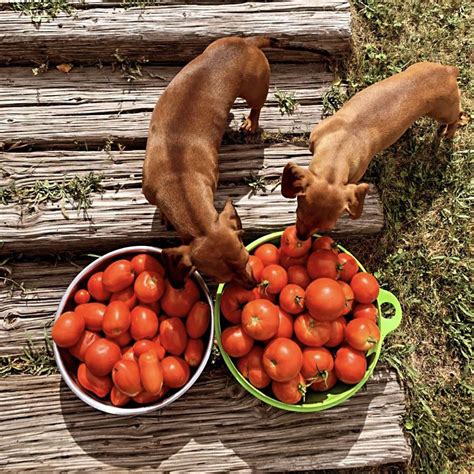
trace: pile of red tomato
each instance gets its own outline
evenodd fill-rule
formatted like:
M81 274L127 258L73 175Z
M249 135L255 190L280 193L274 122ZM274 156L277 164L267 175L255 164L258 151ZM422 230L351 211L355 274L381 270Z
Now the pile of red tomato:
M205 344L202 338L207 334L210 322L210 309L208 303L202 301L199 289L192 279L187 279L184 289L176 290L171 286L159 261L149 254L139 254L130 259L121 259L113 262L102 272L97 272L84 281L84 287L76 291L69 305L70 309L57 319L52 330L52 338L61 349L64 358L69 358L70 366L74 367L77 381L83 389L101 398L109 397L114 406L125 406L133 401L137 404L147 404L159 400L171 389L177 389L186 384L193 369L199 365L203 356Z
M250 257L253 274L259 284L251 291L233 284L226 286L221 301L221 311L226 321L226 326L221 335L222 345L227 354L234 358L239 371L255 388L270 390L277 399L288 404L301 403L308 388L318 392L330 390L339 380L346 384L357 384L364 376L367 369L366 353L376 345L381 336L377 324L377 309L374 304L379 292L379 284L371 274L359 271L359 267L354 257L339 251L333 240L327 236L305 241L298 240L295 225L284 230L279 248L271 243L266 243L259 246Z

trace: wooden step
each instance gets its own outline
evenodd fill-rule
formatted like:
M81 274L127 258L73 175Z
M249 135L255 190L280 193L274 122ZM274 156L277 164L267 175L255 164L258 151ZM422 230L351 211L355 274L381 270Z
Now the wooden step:
M118 71L113 72L111 67L74 68L69 74L62 73L54 68L43 74L34 77L30 68L0 68L0 141L7 150L12 146L17 150L23 147L46 148L102 148L110 140L125 145L144 148L146 141L151 113L157 101L170 81L179 71L180 67L143 67L142 76L130 82ZM297 69L291 65L279 64L272 66L271 88L261 115L261 127L267 132L291 134L309 132L321 118L323 96L330 89L333 76L319 64L300 65ZM292 93L300 104L292 116L282 115L274 94L277 89ZM236 132L249 110L244 100L238 99L229 117L230 128Z
M316 46L326 49L337 57L348 53L350 48L350 9L348 0L298 0L290 2L261 3L257 2L220 5L176 5L141 8L97 8L77 10L70 16L63 13L50 22L42 22L39 28L31 22L29 17L14 11L2 11L2 41L0 45L0 63L22 64L49 59L53 63L72 61L90 63L98 61L111 62L117 48L121 55L130 58L145 57L154 62L167 63L186 62L198 55L210 43L219 37L237 35L268 35L279 38L292 38L304 45ZM319 57L313 53L296 51L268 50L270 60L290 62L314 60Z
M48 180L48 185L65 181L76 175L84 176L92 170L103 177L104 193L92 195L92 205L87 212L87 217L75 210L69 202L39 204L37 211L29 212L26 206L15 202L7 205L0 204L0 239L3 244L0 248L2 254L13 252L46 253L111 248L134 244L163 243L163 239L177 237L162 226L156 208L147 202L141 191L141 169L145 151L104 152L48 151L50 152L4 153L2 167L8 176L2 182L5 186L14 182L17 188L32 186L38 181ZM283 199L279 186L274 182L279 180L283 168L290 159L301 165L307 165L312 157L306 148L283 144L275 145L246 145L223 147L220 162L222 177L215 199L216 207L220 210L229 196L233 201L242 220L247 239L281 229L294 223L296 200ZM334 236L375 234L383 227L383 212L376 188L372 185L366 199L362 217L356 221L343 216L333 232ZM263 176L268 184L263 190L252 190L244 181L253 176Z
M171 472L227 472L234 469L243 472L268 471L306 471L314 469L338 469L406 463L411 455L400 425L404 404L403 393L393 373L381 370L377 371L363 390L340 406L324 412L304 414L285 412L264 405L245 391L222 370L207 369L191 390L173 404L158 412L138 417L115 417L97 412L80 401L56 375L46 377L16 376L0 379L0 394L2 435L0 439L0 466L10 471L23 471L29 469L53 470L104 469L115 471L133 469Z

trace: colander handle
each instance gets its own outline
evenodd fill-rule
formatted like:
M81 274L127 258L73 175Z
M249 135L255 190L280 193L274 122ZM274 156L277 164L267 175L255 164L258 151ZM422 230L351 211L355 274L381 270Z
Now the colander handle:
M396 329L397 329L401 322L402 316L402 309L400 304L397 298L390 292L381 288L378 297L378 302L380 309L380 326L381 334L382 338L384 338ZM393 306L395 310L395 315L391 318L384 318L381 307L383 303L387 303Z

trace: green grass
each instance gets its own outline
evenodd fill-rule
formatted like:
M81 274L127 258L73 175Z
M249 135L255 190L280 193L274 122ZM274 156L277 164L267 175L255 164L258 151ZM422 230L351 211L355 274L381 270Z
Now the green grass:
M422 118L393 146L373 159L365 179L379 185L386 218L386 228L381 236L350 246L371 271L375 272L385 286L397 295L403 306L404 318L401 328L386 341L381 359L397 371L406 388L407 411L403 421L406 433L412 442L413 454L410 469L417 472L454 472L470 470L472 379L472 341L473 299L470 281L472 262L470 254L474 159L472 122L458 132L454 140L440 140L437 134L438 123ZM346 65L344 74L325 99L326 113L331 113L356 92L419 61L428 60L454 65L460 68L459 82L464 110L472 115L473 85L471 71L469 38L473 38L468 2L453 0L400 1L396 0L354 0L354 54Z
M294 93L282 91L277 89L274 94L274 96L278 103L281 116L285 115L285 114L289 116L293 115L297 108L299 104L296 98Z
M21 14L29 16L32 22L35 26L39 27L42 22L48 22L53 20L61 13L72 14L73 8L68 0L21 0L13 3L13 9L20 12Z

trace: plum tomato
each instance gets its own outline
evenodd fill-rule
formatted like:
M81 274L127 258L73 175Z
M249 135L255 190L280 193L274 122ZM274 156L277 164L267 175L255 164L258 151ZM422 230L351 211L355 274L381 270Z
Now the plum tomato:
M222 345L226 353L233 357L241 357L245 355L253 348L254 340L244 331L240 325L232 326L227 328L223 331L221 335L221 339Z
M76 304L84 304L89 302L90 300L90 294L87 290L83 289L81 289L76 292L74 296L74 300Z
M92 275L89 279L87 283L87 287L88 291L93 298L97 301L101 302L108 301L112 293L106 289L103 284L103 272L99 272Z
M175 317L166 320L160 323L160 342L166 351L173 355L179 356L185 351L188 340L186 329L182 319Z
M289 313L294 315L302 313L304 311L305 307L304 299L305 295L305 290L301 287L295 284L288 284L281 290L279 298L279 302L282 309Z
M338 259L336 254L329 250L320 249L322 250L316 250L310 254L307 263L307 270L309 275L313 280L321 278L329 278L336 280L338 276Z
M312 246L312 250L329 250L336 254L338 253L338 250L337 245L333 239L331 237L327 236L322 236L314 240Z
M161 364L157 354L155 350L151 350L140 354L138 361L141 382L145 391L153 395L158 395L161 391L163 384L163 372Z
M296 225L286 227L281 237L280 250L287 255L293 258L301 257L305 255L310 251L311 247L311 238L304 241L297 239Z
M347 323L344 317L341 317L331 322L331 331L329 340L325 344L326 347L336 347L342 344L344 340L345 336L344 331Z
M331 323L328 321L318 321L312 318L308 313L304 313L296 318L294 322L294 331L297 338L301 343L311 347L319 347L324 345L329 340L331 332Z
M103 398L108 395L111 390L113 386L112 379L111 381L110 376L97 376L92 373L86 366L87 365L83 363L79 365L77 372L77 379L79 383L84 389L89 391L101 398Z
M107 340L108 339L120 346L121 348L126 346L131 342L132 338L129 330L127 330L127 331L116 337L111 337L107 336Z
M94 332L90 331L86 329L82 334L77 343L73 346L69 348L70 353L80 361L84 361L85 354L89 346L98 339L101 337Z
M184 352L184 360L188 363L190 367L197 367L201 362L203 357L204 349L204 345L202 339L189 339L186 348Z
M105 314L106 308L105 304L93 302L78 305L75 309L76 313L81 315L84 319L86 328L92 331L101 331L103 318Z
M280 256L280 250L274 245L270 243L266 243L261 245L254 251L254 255L259 258L262 262L265 267L272 264L278 264Z
M137 358L142 355L142 354L151 350L155 351L157 355L159 360L163 359L165 355L165 350L159 342L154 341L146 339L143 339L136 342L133 346L133 350L135 358Z
M107 307L102 322L103 332L108 336L114 338L119 336L128 331L131 321L130 311L127 305L123 301L118 301L111 302Z
M277 332L279 323L278 308L272 302L262 299L258 299L248 302L245 306L242 312L241 325L246 334L256 340L264 341L273 337Z
M301 371L301 373L306 380L315 379L324 375L333 370L334 366L334 360L332 355L326 348L320 347L315 348L305 348L303 351L303 365Z
M345 307L343 312L342 315L347 315L352 309L353 304L354 300L354 294L349 284L343 281L338 281L338 283L341 287L344 293L345 299Z
M190 369L188 364L185 360L180 357L174 356L167 356L162 360L163 376L165 385L171 388L179 388L185 385L189 379L190 375Z
M130 310L134 308L137 302L137 297L134 291L133 285L126 288L118 292L112 294L110 298L110 302L117 301L121 301L127 305Z
M356 318L348 323L345 329L345 339L350 346L356 350L364 352L375 347L380 338L380 333L379 329L375 323L366 318Z
M122 359L117 361L112 370L112 378L115 385L122 393L130 397L134 397L144 390L143 388L140 376L140 371L138 363L134 361L126 359Z
M367 318L377 324L378 312L377 307L373 304L369 303L356 303L353 308L352 314L354 318Z
M263 270L264 266L263 262L258 257L254 255L250 255L249 257L249 261L248 262L252 272L253 277L257 282L260 281L261 274Z
M209 327L210 321L210 308L208 304L201 301L197 301L193 306L186 320L186 330L189 336L194 339L201 338L205 334Z
M340 285L334 280L327 278L321 278L314 281L306 288L305 297L305 304L311 316L317 320L328 321L334 320L341 316L344 311L346 302L344 293Z
M323 376L319 378L312 383L310 387L313 391L318 392L324 392L329 390L335 386L337 382L337 378L334 370L327 373L325 377Z
M162 310L170 317L179 317L183 318L187 316L194 304L199 300L200 294L199 289L192 279L186 279L184 288L180 289L174 289L168 281L165 282L165 288L164 293L160 300Z
M110 264L103 273L102 282L105 289L110 292L117 292L122 290L133 284L135 277L135 273L132 267L131 262L125 259L120 259Z
M277 294L286 286L288 282L288 278L287 273L285 269L279 265L271 264L263 269L261 276L261 281L260 285L265 289L267 293L272 294Z
M338 260L339 276L342 281L349 283L354 275L359 271L359 267L355 258L348 254L342 252L337 255Z
M283 382L273 381L272 384L272 389L273 393L277 399L284 403L291 404L295 404L300 402L306 392L306 385L303 377L299 372L296 376L287 381Z
M132 268L135 274L138 275L145 271L154 272L158 273L163 279L165 275L165 271L161 263L157 259L152 256L148 254L138 254L132 258L131 263Z
M160 274L156 272L144 271L139 274L134 283L134 291L140 302L147 303L153 303L159 300L162 296L164 292L165 286L164 280Z
M298 285L304 289L311 283L311 279L308 273L305 265L292 265L287 269L288 279L288 284L294 284Z
M234 324L240 324L242 311L245 305L250 301L256 299L256 295L252 292L234 284L225 285L225 288L221 298L221 311L226 320Z
M86 351L84 360L88 369L95 375L100 376L104 376L110 373L116 362L122 358L122 353L120 347L110 340L103 338L99 338L90 345Z
M157 315L150 309L138 305L130 313L131 320L130 327L130 332L133 338L137 341L141 339L150 339L154 337L158 330L159 324Z
M355 275L351 280L350 285L354 293L355 300L360 303L371 303L377 299L379 292L379 285L377 281L374 276L368 273L364 272L360 272Z
M83 316L79 313L71 311L68 311L59 316L59 317L55 322L52 331L52 337L55 343L60 347L64 347L66 348L74 346L79 340L84 332L86 325Z
M347 384L356 384L363 378L367 369L367 362L364 353L356 350L348 346L343 346L336 352L335 363L335 376L341 381Z
M117 387L113 386L110 393L110 400L112 404L113 405L119 407L125 406L131 400L130 397L122 393Z
M301 349L296 342L288 338L276 338L269 343L264 350L263 359L264 368L267 374L274 380L280 382L285 382L290 380L295 377L300 372L303 362L303 355Z
M134 348L132 347L124 347L122 350L122 359L134 361L137 362L139 357L135 356Z

